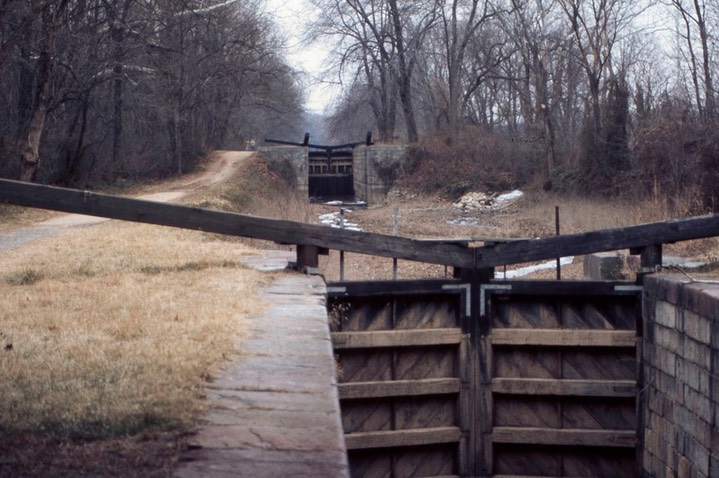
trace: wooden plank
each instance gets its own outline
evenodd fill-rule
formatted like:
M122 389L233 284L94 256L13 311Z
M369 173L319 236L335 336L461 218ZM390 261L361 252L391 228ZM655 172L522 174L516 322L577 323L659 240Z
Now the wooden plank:
M619 447L635 447L637 442L636 430L590 430L568 429L532 428L526 427L494 427L491 440L495 443L541 445L574 446Z
M458 472L466 477L474 474L475 462L474 442L476 432L474 422L474 408L475 396L472 389L475 376L473 372L472 345L469 326L470 320L464 319L462 325L465 333L460 343L458 361L458 369L460 380L460 388L458 404L458 424L463 433L463 438L460 443L458 457Z
M399 280L369 281L354 281L328 282L327 287L332 290L329 297L342 297L346 296L352 298L360 297L408 295L414 296L444 294L460 294L462 291L456 288L451 288L451 286L461 285L460 281L449 279L429 279L427 280Z
M332 340L335 350L395 347L405 347L459 344L462 336L461 328L443 328L441 329L426 329L358 332L335 332L331 333Z
M712 215L576 234L504 243L470 249L454 243L428 242L371 233L351 231L289 221L284 221L143 200L125 198L78 190L60 188L0 179L0 202L17 205L175 227L295 244L301 244L401 259L449 265L461 268L487 269L492 267L576 255L631 248L638 248L701 238L719 236L719 216Z
M461 430L457 427L439 427L437 428L415 429L389 431L367 432L345 434L345 439L347 450L398 447L428 445L432 445L459 442L462 435Z
M633 282L621 281L595 281L573 280L566 281L548 280L510 280L506 281L498 281L499 284L512 286L502 289L487 288L486 293L494 295L507 296L540 296L544 297L567 296L592 297L605 296L614 297L641 294L641 287L635 286Z
M540 239L505 243L476 249L477 253L476 268L491 267L505 265L599 252L643 247L701 238L719 236L719 215L707 215L698 217L645 224L635 226L551 237Z
M165 203L107 195L93 192L47 186L0 179L0 203L4 203L136 222L168 226L272 241L280 243L308 245L326 248L408 260L464 267L474 267L474 253L466 248L455 244L426 243L411 239L282 220L278 220Z
M456 378L446 378L444 379L402 380L347 383L338 383L339 399L374 398L433 395L457 394L460 390L460 380Z
M441 237L419 239L426 242L434 242L449 243L464 244L466 245L470 243L481 242L489 244L493 244L510 242L514 242L530 240L531 239L526 237L518 238L503 238L487 236L472 236L468 237L443 238Z
M533 395L576 396L599 397L635 397L638 391L636 382L629 380L560 380L525 378L494 378L492 382L492 392L497 393L510 394Z
M576 346L599 347L634 347L637 341L636 332L625 330L601 330L597 329L579 330L555 329L493 329L490 336L491 341L493 345L525 345L548 346Z

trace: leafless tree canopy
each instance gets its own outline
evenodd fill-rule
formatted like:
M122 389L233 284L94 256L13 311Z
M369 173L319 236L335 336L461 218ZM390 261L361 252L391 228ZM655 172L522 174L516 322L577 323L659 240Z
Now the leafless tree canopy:
M6 176L75 184L112 180L118 177L163 175L187 170L202 153L215 148L239 148L248 140L262 138L268 131L283 135L300 134L290 128L302 115L302 96L295 74L281 55L281 42L275 27L262 12L262 2L255 0L48 0L37 1L1 0L0 5L0 92L0 172Z
M719 199L719 138L716 88L719 2L702 0L310 0L316 14L307 36L332 48L327 81L345 86L329 120L331 140L346 141L373 129L376 140L391 142L433 142L465 152L445 157L476 157L477 177L494 170L505 184L539 179L546 186L613 195L622 189L645 195L681 197L702 207ZM0 173L6 176L55 182L82 183L126 176L167 174L185 171L200 154L214 148L240 148L247 139L267 137L299 137L304 129L300 80L281 55L282 43L274 25L263 13L264 0L0 0Z
M446 144L481 135L480 143L486 144L486 135L494 136L498 145L508 139L517 145L516 154L527 154L520 163L530 166L533 176L548 182L613 194L621 178L638 182L645 193L686 191L688 173L694 166L704 171L713 160L711 130L716 121L717 28L719 24L719 3L697 0L396 0L312 0L322 13L311 34L335 45L334 77L348 85L337 107L335 133L353 117L364 126L371 126L384 141L441 138ZM668 115L681 116L680 126L672 136L659 132ZM669 143L683 154L664 160L643 156L654 150L669 150ZM684 127L694 146L685 146ZM649 174L646 165L660 172Z

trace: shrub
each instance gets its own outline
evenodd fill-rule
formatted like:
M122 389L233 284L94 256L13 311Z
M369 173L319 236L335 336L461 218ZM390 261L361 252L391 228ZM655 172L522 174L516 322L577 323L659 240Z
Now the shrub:
M476 190L488 192L498 192L518 187L529 180L538 163L538 155L528 144L517 141L503 134L489 131L478 126L464 130L457 140L451 143L441 138L435 137L426 140L409 151L409 161L405 175L398 180L401 186L412 188L427 194L437 194L450 199L456 198L469 191Z
M719 133L712 127L699 125L687 113L688 109L678 101L667 99L660 107L651 120L635 133L632 149L635 165L637 182L645 195L656 199L665 196L676 212L683 214L697 214L712 209L719 198L719 170Z

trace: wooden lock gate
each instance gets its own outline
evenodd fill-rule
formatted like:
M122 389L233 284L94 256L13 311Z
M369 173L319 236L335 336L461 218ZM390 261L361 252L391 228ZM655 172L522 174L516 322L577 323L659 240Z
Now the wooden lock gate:
M352 476L356 478L482 476L507 477L629 477L637 475L638 432L639 350L641 287L627 283L589 282L501 282L473 285L456 281L392 281L329 284L329 309L339 373L339 395Z
M333 145L322 145L310 143L310 134L306 132L302 143L265 138L266 143L303 147L307 148L308 164L308 192L310 198L324 200L354 200L355 193L354 186L354 176L353 153L355 147L362 145L369 146L373 144L371 130L367 135L365 141Z

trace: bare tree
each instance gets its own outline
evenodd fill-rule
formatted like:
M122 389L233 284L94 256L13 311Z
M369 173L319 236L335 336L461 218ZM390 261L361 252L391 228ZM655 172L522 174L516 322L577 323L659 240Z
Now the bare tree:
M44 130L50 93L50 86L55 65L54 56L57 34L64 13L67 8L69 0L58 0L57 2L47 4L42 12L42 33L40 41L38 66L39 70L39 83L37 89L37 99L28 128L20 159L21 163L20 180L27 181L35 181L40 161L40 144Z
M505 26L510 33L510 37L515 43L522 62L522 79L511 83L520 90L520 96L523 106L524 120L530 127L539 123L544 145L545 165L545 178L549 179L557 163L555 119L555 108L560 101L562 72L564 65L563 59L566 55L568 50L561 27L556 24L556 2L551 0L512 0L512 11Z
M709 27L707 23L707 4L702 0L692 0L688 1L678 0L671 0L670 5L674 7L679 14L684 28L678 33L686 43L689 62L696 103L700 117L707 122L713 121L716 117L716 94L714 90L710 45ZM699 64L696 42L697 34L701 59L701 68Z
M301 115L301 97L297 77L278 54L279 39L273 26L258 7L259 0L185 0L178 2L167 0L45 0L41 2L0 1L0 88L0 107L5 113L0 124L0 167L3 174L30 180L84 182L91 179L110 180L123 175L159 175L187 169L202 152L283 128Z
M318 21L313 27L313 33L327 37L337 41L339 55L335 69L342 82L348 85L348 90L355 91L365 90L367 94L362 96L369 104L374 114L378 136L382 140L390 140L395 136L397 108L397 95L395 66L396 60L396 50L391 40L391 29L389 10L383 1L364 1L323 0L315 2L322 12ZM351 102L359 97L353 94Z
M587 108L582 143L585 171L585 177L588 182L611 182L613 171L609 170L605 162L605 151L603 147L602 118L602 93L605 89L607 80L617 78L612 64L615 47L623 33L627 33L641 6L636 2L628 0L558 0L568 22L573 40L579 54L578 59L583 68L586 77L588 88Z
M487 39L477 33L498 14L497 9L488 1L473 0L466 2L451 0L443 5L441 12L441 32L443 43L447 83L447 100L446 113L448 130L450 137L454 137L457 133L467 97L478 85L481 75L496 66L497 60L501 61L501 53L487 60L492 65L479 71L471 72L473 82L467 85L463 80L467 79L464 73L467 69L466 55L471 44L479 39ZM499 49L493 49L489 50L499 53Z
M315 34L336 38L339 52L335 70L342 78L349 70L352 86L359 78L375 93L369 99L378 121L381 137L392 138L395 128L395 111L397 103L401 107L408 141L415 142L420 136L413 101L414 90L413 83L415 72L424 41L435 24L438 17L438 0L417 2L389 0L315 0L315 5L323 12L320 20L312 27Z
M397 53L397 82L400 100L403 109L408 138L408 142L417 142L419 135L413 104L412 91L412 78L424 40L434 25L438 17L437 4L424 5L432 2L404 2L400 4L397 0L387 0L393 29L393 43Z

